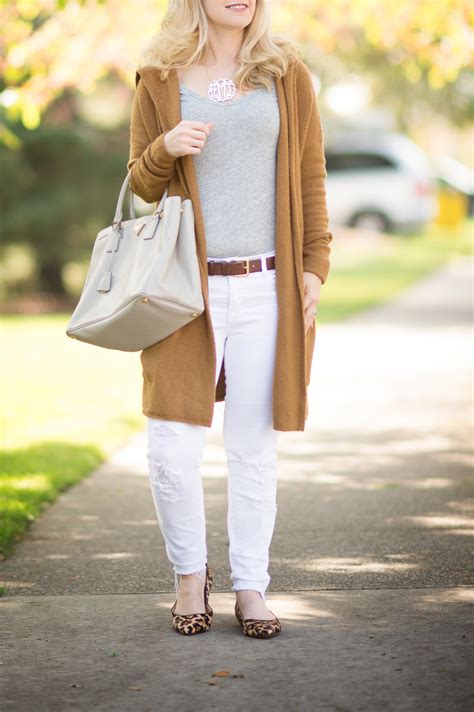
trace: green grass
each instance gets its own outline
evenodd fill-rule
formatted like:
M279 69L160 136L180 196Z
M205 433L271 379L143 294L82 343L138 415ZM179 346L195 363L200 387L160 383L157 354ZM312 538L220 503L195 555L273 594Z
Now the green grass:
M321 291L321 300L318 312L318 323L327 323L344 319L360 311L387 301L436 268L459 255L473 254L474 220L469 220L456 232L433 226L426 235L386 236L374 240L369 238L360 240L356 237L338 240L337 233L333 237L331 260L331 270L327 281Z
M68 338L64 333L70 314L38 316L5 316L1 319L4 350L2 369L2 411L1 432L3 451L0 455L0 553L4 556L10 555L16 542L31 522L63 491L85 477L111 454L131 433L144 427L145 419L141 411L142 376L139 352L130 354L97 348ZM472 219L455 237L448 231L434 228L425 236L386 237L375 240L334 236L330 276L323 288L318 320L322 323L343 319L363 309L386 301L435 268L458 255L472 253Z
M43 508L55 500L59 492L81 480L102 462L133 432L142 429L145 421L141 409L141 375L140 352L127 353L102 349L70 339L64 332L70 315L18 316L2 317L3 354L1 394L2 404L0 470L0 552L4 557L11 552L16 540Z

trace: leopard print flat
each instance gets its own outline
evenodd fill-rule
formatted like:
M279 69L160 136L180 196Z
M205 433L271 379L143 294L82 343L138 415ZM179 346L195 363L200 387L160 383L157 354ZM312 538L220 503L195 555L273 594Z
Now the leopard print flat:
M268 638L273 637L281 632L281 623L277 617L268 620L251 618L244 619L243 614L239 606L238 602L235 602L235 613L238 620L242 627L244 635L257 638Z
M213 579L213 574L206 563L206 576L204 590L204 597L206 612L202 612L187 614L175 614L177 599L171 608L172 620L172 624L175 631L184 635L190 635L205 632L211 627L212 622L213 610L208 601L209 594L212 587Z

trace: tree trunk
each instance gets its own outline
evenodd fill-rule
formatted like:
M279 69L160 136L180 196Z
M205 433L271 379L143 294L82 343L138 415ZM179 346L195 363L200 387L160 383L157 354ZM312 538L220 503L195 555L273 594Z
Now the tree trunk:
M63 264L56 261L43 262L39 261L38 274L39 286L40 290L46 292L57 295L62 296L67 294L62 281L62 274Z

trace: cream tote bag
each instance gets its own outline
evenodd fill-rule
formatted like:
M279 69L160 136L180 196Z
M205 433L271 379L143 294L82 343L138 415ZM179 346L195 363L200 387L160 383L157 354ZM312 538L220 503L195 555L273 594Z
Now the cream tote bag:
M169 195L167 188L155 212L136 219L132 192L128 173L121 188L112 225L101 230L95 239L89 268L80 298L65 332L70 337L100 347L125 351L136 351L144 349L165 338L197 317L204 311L204 307L195 238L195 227L192 200ZM129 220L122 221L122 208L127 187L129 192Z

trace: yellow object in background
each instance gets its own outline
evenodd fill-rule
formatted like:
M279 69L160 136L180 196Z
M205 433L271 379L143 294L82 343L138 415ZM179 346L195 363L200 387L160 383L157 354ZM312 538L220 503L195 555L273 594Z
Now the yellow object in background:
M438 205L438 211L435 220L435 224L451 227L461 227L468 214L468 197L464 194L456 191L440 188L437 195Z

